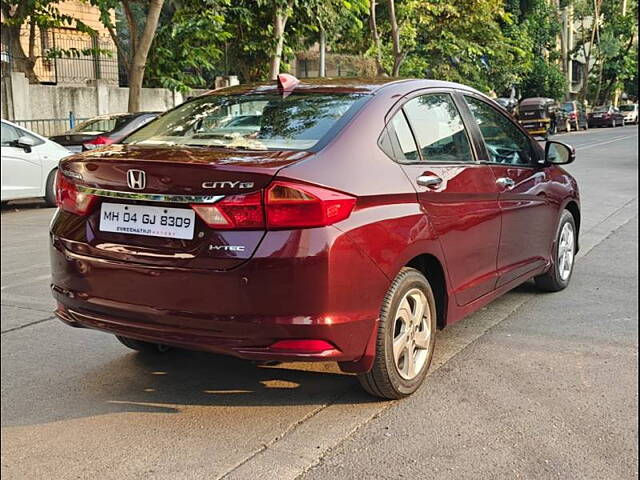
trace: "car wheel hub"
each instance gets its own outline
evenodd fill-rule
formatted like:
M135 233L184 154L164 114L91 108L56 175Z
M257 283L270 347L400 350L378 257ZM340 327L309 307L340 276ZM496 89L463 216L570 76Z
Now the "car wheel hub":
M394 323L393 350L394 362L398 373L404 380L411 380L417 377L423 369L429 356L431 345L431 314L427 298L420 289L411 289L402 299L396 312Z
M575 236L573 227L570 223L566 223L563 227L560 236L558 248L558 271L561 279L565 281L568 279L571 273L574 259L575 241Z

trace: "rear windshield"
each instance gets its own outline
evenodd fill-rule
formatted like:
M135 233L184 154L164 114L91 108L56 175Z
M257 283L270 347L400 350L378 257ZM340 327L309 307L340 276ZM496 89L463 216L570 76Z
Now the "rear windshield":
M619 110L622 111L626 112L633 111L635 110L636 106L632 104L628 104L626 105L620 105Z
M136 116L132 115L117 115L119 116L104 117L92 119L80 124L69 132L75 133L92 134L102 134L121 129L129 123Z
M574 104L570 102L568 103L564 103L562 106L562 110L569 113L574 111Z
M595 108L594 107L593 112L599 113L597 112L608 112L610 107L608 106L599 106Z
M170 111L132 134L122 143L144 145L180 145L235 148L257 150L308 150L318 143L345 115L349 110L359 108L367 96L360 94L293 93L285 97L278 94L261 94L220 96L216 95L201 97L186 103Z

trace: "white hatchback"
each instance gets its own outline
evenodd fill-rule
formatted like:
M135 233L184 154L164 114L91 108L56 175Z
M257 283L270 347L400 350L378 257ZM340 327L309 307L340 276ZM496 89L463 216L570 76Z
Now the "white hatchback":
M1 120L0 152L1 156L1 199L3 203L10 200L41 197L50 205L55 205L55 180L59 160L73 153L62 146L41 136L5 120Z

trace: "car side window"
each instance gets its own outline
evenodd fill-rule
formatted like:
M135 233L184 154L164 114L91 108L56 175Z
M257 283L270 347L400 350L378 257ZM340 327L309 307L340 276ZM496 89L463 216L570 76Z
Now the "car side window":
M485 142L490 161L494 163L518 165L533 165L535 157L529 138L516 127L512 121L498 112L486 103L473 97L465 96L468 105L474 118L475 118Z
M1 128L0 137L2 146L10 146L12 142L13 142L19 138L19 135L16 129L10 125L6 124L7 123L1 122Z
M391 158L402 163L412 163L420 160L420 158L413 135L402 110L398 111L387 125L380 138L379 143L380 148Z
M432 163L468 162L474 161L468 137L460 114L450 94L430 94L414 98L406 103L403 108L415 135L423 160Z

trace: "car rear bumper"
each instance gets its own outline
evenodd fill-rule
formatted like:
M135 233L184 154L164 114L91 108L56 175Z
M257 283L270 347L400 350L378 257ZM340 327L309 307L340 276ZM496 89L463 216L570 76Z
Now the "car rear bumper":
M603 119L597 118L599 119L589 119L588 122L589 126L608 126L612 125L613 120L611 118L607 119Z
M333 227L299 232L269 232L252 260L230 271L218 271L148 266L80 255L65 248L64 241L52 234L50 253L52 266L52 293L59 304L55 314L68 325L86 327L136 339L191 349L232 355L246 359L357 362L362 360L375 328L380 306L389 281L368 257L364 256L343 233ZM292 339L324 340L336 348L320 351L283 351L272 348L275 342Z

